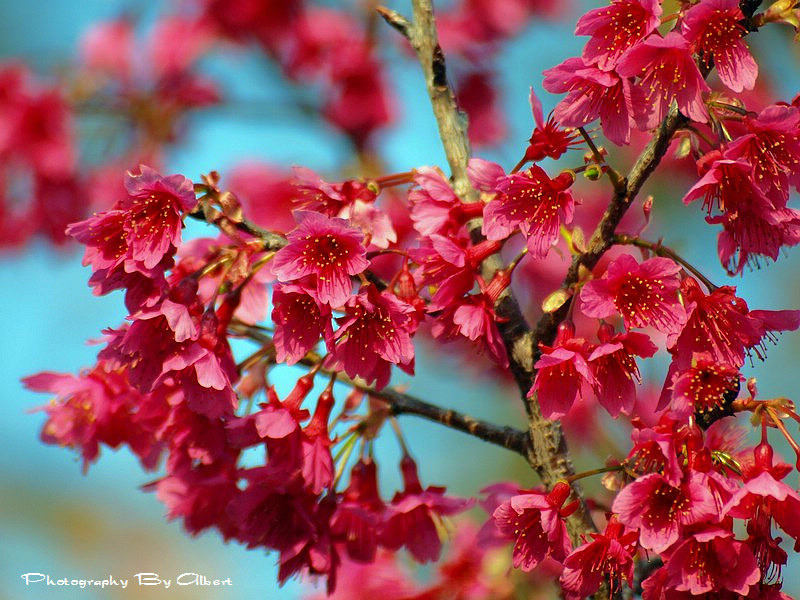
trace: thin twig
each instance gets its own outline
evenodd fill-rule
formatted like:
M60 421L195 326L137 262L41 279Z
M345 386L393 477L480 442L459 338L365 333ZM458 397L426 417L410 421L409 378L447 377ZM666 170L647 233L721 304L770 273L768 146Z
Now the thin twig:
M335 372L339 381L385 402L393 415L415 415L465 433L482 440L510 450L525 457L528 455L528 436L526 432L507 426L499 426L473 417L452 409L443 408L424 401L404 392L391 388L378 390L357 380L352 380L342 373ZM265 346L272 346L273 338L257 328L235 321L230 328L233 333L249 338ZM319 365L321 357L310 352L299 364L312 367ZM320 372L324 374L334 374L333 370L321 368Z

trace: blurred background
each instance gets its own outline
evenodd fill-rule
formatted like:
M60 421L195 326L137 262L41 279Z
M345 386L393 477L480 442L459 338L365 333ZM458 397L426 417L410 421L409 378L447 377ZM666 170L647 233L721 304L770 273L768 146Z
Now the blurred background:
M300 598L303 588L293 580L278 590L274 556L224 543L215 532L189 538L177 523L167 523L156 496L138 489L157 475L144 473L127 450L108 451L83 475L79 459L70 452L38 441L44 414L31 412L49 398L23 390L19 378L44 370L73 373L94 362L96 348L83 343L122 321L126 314L119 293L96 298L85 284L90 272L80 266L81 250L75 244L56 247L40 238L0 253L0 308L4 337L0 375L6 410L0 424L0 599L43 598ZM232 47L202 64L204 73L220 83L232 105L198 110L189 117L177 143L164 153L165 172L179 172L194 180L213 169L223 174L247 158L284 166L304 164L332 181L353 167L353 147L341 131L298 110L296 90L285 84L275 67ZM527 89L534 85L548 112L558 100L541 90L541 71L579 53L583 42L571 35L578 13L594 4L575 1L560 6L557 18L532 18L494 57L501 94L497 105L506 117L505 134L476 152L509 167L524 150L532 125ZM134 13L145 24L168 4L101 0L20 3L0 1L0 55L4 61L23 60L40 73L57 73L75 59L82 33L95 21ZM493 481L514 479L527 486L536 482L522 460L465 436L406 416L402 422L413 454L426 457L422 469L423 484L440 484L459 495L472 495ZM378 133L373 144L388 173L425 164L446 165L417 65L403 56L394 32L381 23L377 35L387 59L396 120ZM521 406L514 392L493 382L488 369L470 372L458 358L448 358L425 347L421 348L416 379L396 378L422 398L502 423L523 425ZM679 200L692 183L690 169L685 175L651 183L645 192L656 196L651 238L660 237L719 284L728 280L717 259L715 237L697 206L683 207ZM61 577L131 579L136 572L155 572L173 578L182 572L198 572L212 579L230 577L235 587L210 591L193 588L161 590L137 587L123 591L27 588L19 576L30 571ZM732 282L753 309L796 308L800 302L800 255L792 249L778 261ZM761 81L785 101L800 91L800 56L789 31L771 27L751 40L762 66ZM800 334L783 334L766 361L746 367L745 375L758 377L761 397L784 395L795 399ZM392 466L400 458L395 438L387 435L376 444L379 458ZM594 468L607 457L576 441L578 467ZM793 557L785 573L787 593L800 593L800 562ZM650 361L643 371L657 387L663 381L663 361ZM392 468L381 479L388 496L397 488L398 477ZM628 154L611 150L621 171L631 164ZM192 225L187 235L212 235L210 231ZM617 425L599 422L612 439ZM578 436L599 434L571 425ZM405 3L388 3L408 14Z

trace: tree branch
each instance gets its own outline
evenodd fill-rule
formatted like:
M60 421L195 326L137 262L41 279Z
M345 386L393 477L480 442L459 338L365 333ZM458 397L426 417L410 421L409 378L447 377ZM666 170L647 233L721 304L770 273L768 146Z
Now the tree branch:
M337 378L342 382L385 402L394 416L404 414L415 415L465 433L487 442L510 450L524 457L528 455L529 438L526 432L507 426L499 426L451 409L446 409L429 403L393 388L375 389L359 381L348 378L344 373L336 372ZM231 331L260 343L264 346L272 346L273 338L260 330L242 323L231 323ZM321 356L310 353L299 362L307 367L314 367L322 360ZM319 372L330 375L335 372L322 367Z
M501 427L451 409L444 409L420 400L391 388L387 388L378 392L370 391L370 394L386 401L395 415L408 414L413 414L444 425L453 429L464 432L490 443L506 448L526 457L528 453L529 437L526 432L510 427Z
M467 167L471 152L467 135L466 118L458 109L452 90L447 82L445 60L438 43L431 0L412 0L413 24L391 11L379 11L389 24L404 33L416 53L424 74L432 107L439 129L440 136L451 171L454 190L465 202L479 202L479 196L467 177ZM526 458L548 488L574 474L560 424L543 418L536 399L525 401L529 424L529 441ZM527 396L532 381L534 344L531 329L521 312L519 305L510 293L506 293L499 299L495 308L498 318L498 327L504 340L510 361L510 368L523 398ZM567 525L573 544L582 544L581 536L596 530L577 484L572 486L581 504L581 508L568 518ZM482 266L482 274L486 280L502 265L496 256L486 260ZM480 238L480 220L476 219L468 224L473 241Z

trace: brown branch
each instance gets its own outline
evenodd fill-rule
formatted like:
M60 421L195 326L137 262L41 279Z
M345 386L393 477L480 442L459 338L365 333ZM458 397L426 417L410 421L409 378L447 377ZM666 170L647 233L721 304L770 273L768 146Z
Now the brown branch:
M506 426L502 427L475 418L451 409L445 409L420 400L391 388L387 388L378 392L371 391L370 394L386 401L395 415L410 414L416 415L468 434L488 442L513 451L527 458L528 453L529 437L525 431Z
M526 432L507 426L499 426L452 409L447 409L434 405L393 388L376 389L358 380L352 380L343 373L321 367L320 373L331 375L335 373L339 381L385 402L393 415L415 415L465 433L487 442L508 449L526 458L528 451L529 438ZM246 337L265 346L273 346L273 338L260 329L235 321L230 328L233 333ZM323 358L314 353L309 353L299 363L309 367L315 367Z
M431 0L413 0L413 23L394 11L381 7L377 9L386 22L399 31L409 42L416 53L425 77L426 85L453 180L454 191L464 202L474 202L479 200L478 193L471 185L467 176L467 166L471 153L467 132L467 116L458 109L453 91L448 82L445 58L438 41Z
M467 202L479 201L479 196L467 177L467 169L470 152L465 116L458 109L452 90L447 81L444 56L438 43L431 0L412 0L414 20L412 24L392 11L381 10L380 14L394 27L406 36L416 53L424 74L432 107L439 129L440 136L451 171L454 190L458 196ZM574 474L560 423L547 420L542 416L537 400L525 401L529 424L529 441L526 458L547 488ZM498 317L498 325L510 359L510 368L523 398L527 395L532 379L535 346L530 328L521 312L519 305L510 293L505 293L495 306ZM572 485L582 507L568 518L567 525L573 544L581 544L581 536L596 530L578 485ZM482 276L488 280L501 266L498 256L486 260L482 266ZM480 239L480 219L476 219L468 224L473 241Z

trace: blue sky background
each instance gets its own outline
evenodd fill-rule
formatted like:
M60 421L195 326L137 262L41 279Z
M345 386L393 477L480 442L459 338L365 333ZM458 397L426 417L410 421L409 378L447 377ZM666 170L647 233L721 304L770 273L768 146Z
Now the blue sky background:
M80 249L56 250L37 242L20 253L0 255L0 311L4 336L0 375L6 409L0 430L0 598L210 598L194 588L162 590L135 588L116 593L23 587L19 576L26 571L81 578L128 577L138 572L157 572L171 578L188 571L233 578L233 591L215 590L214 598L297 598L300 593L294 582L276 591L274 557L222 543L215 533L189 539L176 523L165 523L163 508L153 495L137 490L151 479L127 452L108 452L83 476L77 458L70 452L37 441L44 417L29 410L48 401L47 397L22 390L18 379L41 370L73 372L93 362L96 349L83 341L97 336L102 328L119 323L125 315L120 296L94 297L85 283L90 272L80 266ZM244 158L259 158L281 164L302 164L324 173L336 173L348 151L341 139L321 123L291 119L270 119L212 111L197 116L185 142L169 156L169 170L193 178L214 168L222 172ZM81 32L95 18L115 16L127 4L116 0L68 0L61 2L0 2L0 56L26 56L42 67L72 53ZM530 84L541 90L540 72L579 52L581 41L571 37L571 24L537 23L501 57L513 145L486 155L508 165L515 162L532 127L527 95ZM524 472L521 462L470 438L429 424L406 421L412 452L443 457L423 465L423 483L442 483L461 494L472 494L488 482ZM389 170L403 170L423 164L445 164L417 65L396 61L391 74L403 116L397 126L383 136L380 146ZM512 422L519 417L518 400L496 393L489 382L469 381L467 386L435 375L449 366L423 359L411 390L431 400L458 407L477 415ZM714 281L725 281L715 255L715 243L697 211L674 206L687 188L660 189L674 207L657 208L660 221L673 221L667 242L706 270ZM792 250L777 263L734 282L752 308L789 308L798 306L798 251ZM758 376L763 397L797 393L796 359L800 343L797 334L788 334L770 353L770 360L745 373ZM240 98L282 98L282 90L258 64L232 55L208 66L211 70L234 64L240 69L226 78L231 94ZM777 73L777 87L790 99L799 89L797 47L787 51L788 38L767 33L753 44L769 51L767 64ZM398 458L395 439L388 435L378 443L379 456L390 465ZM547 110L556 100L542 93ZM396 483L388 473L387 491ZM790 484L797 484L797 475L789 475Z

